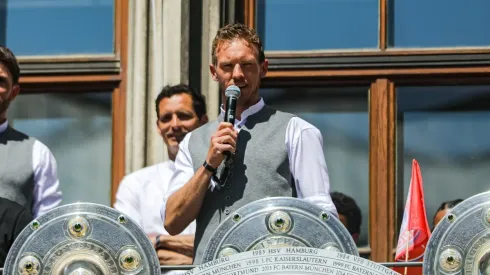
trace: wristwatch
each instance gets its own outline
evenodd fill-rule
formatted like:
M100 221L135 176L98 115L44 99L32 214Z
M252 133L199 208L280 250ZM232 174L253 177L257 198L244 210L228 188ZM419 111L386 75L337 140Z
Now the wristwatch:
M204 161L203 166L204 168L212 173L213 173L213 175L216 173L217 169L208 164L206 161Z

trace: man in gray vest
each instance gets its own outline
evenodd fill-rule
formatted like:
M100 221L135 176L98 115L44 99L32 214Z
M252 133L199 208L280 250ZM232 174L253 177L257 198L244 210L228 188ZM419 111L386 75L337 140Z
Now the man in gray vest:
M268 64L260 38L253 29L241 24L233 24L220 28L212 44L212 62L210 69L213 80L219 83L222 99L226 103L224 91L230 85L239 86L241 93L236 108L236 119L234 125L224 122L224 111L222 106L219 118L189 133L180 144L180 149L175 162L176 171L171 181L168 194L164 199L161 212L165 228L172 235L178 234L196 218L195 252L194 263L199 264L204 250L212 234L221 222L237 209L251 202L268 197L295 197L312 202L337 216L337 212L330 196L330 188L328 172L323 152L322 136L317 128L296 116L275 110L267 106L259 94L260 81L267 73ZM231 173L223 174L223 161L227 152L232 152L233 166L227 166Z
M61 193L57 174L56 161L48 148L43 144L37 140L18 131L9 126L6 115L9 104L13 101L20 91L19 81L20 71L15 55L8 48L0 46L0 191L0 197L14 201L32 211L32 215L36 217L46 212L59 205L61 201Z

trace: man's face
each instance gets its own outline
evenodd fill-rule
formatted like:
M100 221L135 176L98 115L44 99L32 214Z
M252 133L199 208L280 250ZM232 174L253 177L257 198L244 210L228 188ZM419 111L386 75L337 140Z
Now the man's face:
M178 145L183 139L187 133L200 126L202 121L198 118L193 106L192 96L182 93L161 100L159 104L159 117L157 123L158 130L168 148L176 153L178 149ZM206 120L203 116L202 120Z
M7 68L4 64L0 63L0 120L5 119L7 109L10 103L17 95L19 91L19 85L13 85L13 80L12 76Z
M435 216L434 219L433 224L434 229L440 221L444 218L447 213L448 213L449 209L445 209L438 211Z
M339 219L343 225L347 228L348 228L348 219L345 215L341 214L339 214ZM357 233L353 233L355 234L351 234L352 237L355 243L357 243L359 238L359 234Z
M238 104L244 106L249 106L255 104L259 99L259 94L258 92L261 79L267 74L268 62L266 59L261 65L258 59L258 53L253 45L242 39L236 39L232 41L225 42L216 49L216 56L217 60L215 65L210 65L210 69L213 79L219 82L220 90L224 91L228 86L233 85L240 87L241 93Z

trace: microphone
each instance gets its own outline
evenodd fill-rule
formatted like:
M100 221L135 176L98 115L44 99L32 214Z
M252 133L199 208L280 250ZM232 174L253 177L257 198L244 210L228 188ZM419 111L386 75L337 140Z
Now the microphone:
M233 126L235 123L236 111L236 107L238 99L240 96L241 92L239 87L234 85L231 85L226 88L225 92L226 100L226 106L224 118L224 122L228 122L232 124ZM223 153L227 156L227 157L225 161L231 161L230 156L231 156L230 152L227 151Z
M226 122L228 122L234 125L235 119L236 105L241 93L240 88L234 85L231 85L226 88L225 92L226 100L226 106L224 120Z

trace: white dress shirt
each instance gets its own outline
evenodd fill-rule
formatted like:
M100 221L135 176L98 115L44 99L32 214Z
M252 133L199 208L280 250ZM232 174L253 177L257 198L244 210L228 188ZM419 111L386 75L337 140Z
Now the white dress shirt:
M119 186L116 196L116 200L114 208L124 213L130 218L134 220L144 231L148 235L169 235L164 228L160 215L159 208L164 197L168 189L170 180L175 170L174 162L170 161L165 162L144 168L125 176ZM181 233L191 235L195 234L195 222L193 222Z
M114 208L125 214L139 225L147 235L170 235L164 228L162 220L160 216L159 208L163 198L168 190L170 180L175 170L174 161L165 161L165 162L144 168L125 176L119 186L116 196L116 200ZM194 235L196 226L194 221L180 234L187 235ZM171 270L161 274L171 275L184 274L187 271Z
M299 117L293 117L289 122L286 131L285 140L289 161L289 167L295 182L298 198L311 202L334 214L338 217L337 211L330 197L330 187L328 171L323 151L323 139L320 131L314 126ZM191 156L188 146L192 132L189 132L179 146L179 151L176 158L175 165L175 173L171 180L169 189L164 198L160 213L164 222L165 219L166 204L169 197L187 183L194 176L194 170ZM248 116L255 114L264 107L264 102L262 98L258 103L250 107L243 112L241 116L241 120L235 120L235 130L240 131L242 126L246 123ZM211 180L209 188L214 191L215 182ZM224 117L224 111L221 107L220 117Z
M57 174L57 163L49 148L36 139L33 146L33 151L32 158L33 156L34 185L33 196L34 200L32 208L32 213L35 218L58 206L61 202L62 198L62 193L60 189L60 185ZM6 121L0 125L0 133L4 132L8 126L8 121Z

